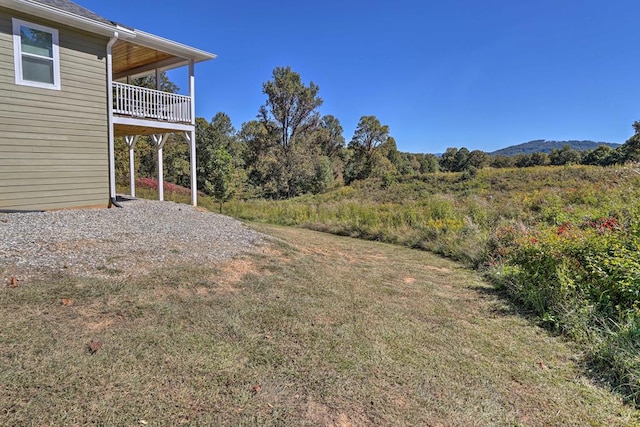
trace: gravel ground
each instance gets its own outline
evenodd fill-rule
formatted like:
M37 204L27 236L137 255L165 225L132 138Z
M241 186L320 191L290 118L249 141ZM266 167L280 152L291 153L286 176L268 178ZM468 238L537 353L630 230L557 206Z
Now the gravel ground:
M22 281L31 277L63 272L81 276L96 277L142 274L154 268L182 263L215 264L253 249L263 241L263 235L247 228L235 219L198 209L188 205L139 199L133 199L121 202L123 208L72 210L20 213L0 213L0 274L8 281L13 276Z

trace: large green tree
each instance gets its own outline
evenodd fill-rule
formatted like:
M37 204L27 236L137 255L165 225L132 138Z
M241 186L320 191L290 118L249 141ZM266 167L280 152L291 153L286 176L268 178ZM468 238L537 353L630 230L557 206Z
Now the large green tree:
M389 127L386 125L382 125L378 118L375 116L362 116L359 121L353 136L349 144L349 148L371 154L381 145L385 143L389 137Z
M469 153L467 164L467 168L481 169L487 166L489 161L489 156L486 152L479 150L474 150Z
M605 166L612 164L617 162L617 158L615 150L609 146L603 144L590 151L586 152L582 160L582 164Z
M246 146L245 156L250 182L262 196L280 198L289 197L308 192L316 192L327 185L318 185L317 179L326 180L326 162L319 159L331 151L333 144L339 144L339 135L341 128L336 120L328 119L323 123L317 110L323 101L318 95L319 87L311 81L307 86L302 81L301 77L289 67L276 67L272 74L272 79L263 84L263 92L267 97L265 104L260 107L257 120L245 123L240 133L241 138Z
M474 172L478 169L485 167L489 164L491 160L488 154L480 150L469 151L465 146L458 149L454 147L450 147L441 155L439 162L439 166L441 170L451 172L461 172L465 171Z
M266 103L260 108L258 117L264 126L271 131L276 132L279 136L279 142L285 151L296 142L295 138L299 134L304 134L316 129L319 125L319 114L316 109L324 102L318 95L319 87L311 81L308 86L304 85L299 74L293 71L288 67L276 67L272 74L273 79L263 84L263 93L268 96Z
M204 118L197 118L196 123L197 171L199 188L223 202L236 192L244 180L242 153L237 134L227 113L218 112L209 123Z
M376 116L370 116L362 116L359 121L353 136L348 146L352 151L352 155L347 164L345 172L345 180L347 184L356 180L364 179L373 175L376 170L376 166L380 166L381 163L390 164L389 158L379 155L379 150L389 139L389 127L382 124ZM382 158L383 157L388 161L382 162ZM395 148L395 141L393 141L393 148Z
M456 157L458 150L456 147L448 147L445 152L441 156L439 162L439 166L442 171L452 172L456 171L457 166L457 162Z
M319 129L316 130L317 139L322 155L331 158L336 157L345 146L345 139L343 135L343 129L339 120L332 115L324 115L321 120Z
M564 144L562 148L558 149L553 149L549 155L550 164L555 165L580 164L583 157L580 152L571 148L570 144Z
M424 174L425 173L433 173L439 171L439 164L437 156L433 154L416 154L415 156L419 163L419 172Z
M469 160L470 152L466 147L462 147L455 153L454 159L455 165L453 171L459 172L463 171L467 169Z
M633 126L635 132L633 136L628 139L619 149L620 153L619 157L621 162L631 161L636 162L640 161L640 121L635 121L632 126Z

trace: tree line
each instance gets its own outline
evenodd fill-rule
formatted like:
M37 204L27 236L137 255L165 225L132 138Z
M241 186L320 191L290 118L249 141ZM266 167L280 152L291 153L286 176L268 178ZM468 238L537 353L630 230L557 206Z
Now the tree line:
M310 193L320 193L367 178L380 178L385 182L439 171L473 173L484 167L500 168L576 164L584 164L605 166L640 160L640 121L633 124L635 134L616 150L604 144L590 151L577 151L566 145L547 154L542 152L512 156L492 156L480 150L450 147L441 156L400 152L388 126L373 115L361 116L350 142L346 142L340 120L332 115L320 115L319 108L323 102L316 83L304 84L299 74L287 67L275 67L271 78L261 86L267 101L258 108L256 119L243 123L240 130L235 130L227 113L219 112L209 121L201 117L196 119L197 178L199 190L223 202L233 197L282 199ZM164 147L165 180L189 187L189 151L181 136L170 136ZM141 137L136 146L136 170L138 176L157 176L156 149L147 138ZM124 183L128 178L128 148L119 139L116 143L116 174ZM161 73L161 90L176 92L178 88ZM134 84L155 88L154 76L137 80Z

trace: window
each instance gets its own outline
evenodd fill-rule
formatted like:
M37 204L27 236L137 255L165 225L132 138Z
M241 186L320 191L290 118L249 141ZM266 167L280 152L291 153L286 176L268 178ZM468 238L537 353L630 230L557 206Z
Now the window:
M60 90L58 30L20 20L13 18L13 34L15 77L15 84Z

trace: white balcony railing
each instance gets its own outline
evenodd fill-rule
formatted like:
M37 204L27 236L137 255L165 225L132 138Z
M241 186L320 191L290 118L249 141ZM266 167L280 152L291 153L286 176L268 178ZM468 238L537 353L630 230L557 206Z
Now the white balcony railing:
M191 123L191 98L188 96L164 92L117 82L113 82L113 90L114 94L113 103L113 112L116 114L149 119L181 123Z

